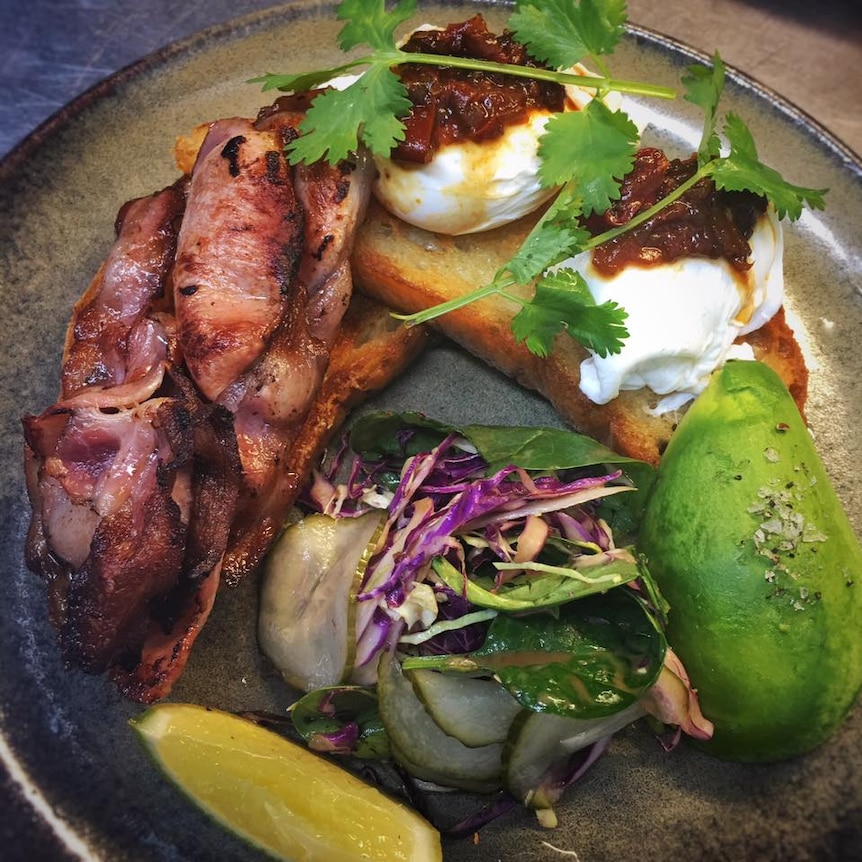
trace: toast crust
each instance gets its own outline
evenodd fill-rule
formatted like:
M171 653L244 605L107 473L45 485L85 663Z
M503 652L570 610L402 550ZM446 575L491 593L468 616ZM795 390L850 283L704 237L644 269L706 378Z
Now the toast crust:
M291 471L296 474L299 488L308 480L311 471L323 453L328 443L345 421L351 410L384 388L407 368L433 341L433 333L425 327L408 328L398 324L388 308L365 296L354 293L344 316L330 355L330 360L321 385L308 413L289 449L288 456Z
M659 398L648 390L625 391L607 405L595 405L579 389L579 365L588 355L585 349L565 335L560 335L549 357L541 359L515 340L509 324L518 304L497 295L440 317L431 325L490 365L547 398L568 424L622 453L656 465L683 411L674 411L657 416L650 412ZM412 313L464 294L492 280L497 270L513 255L535 222L535 215L486 233L455 237L431 233L406 224L373 202L356 238L352 262L355 284L361 291L400 312ZM807 394L807 371L800 348L781 311L759 331L746 337L757 358L774 368L784 381L802 412Z

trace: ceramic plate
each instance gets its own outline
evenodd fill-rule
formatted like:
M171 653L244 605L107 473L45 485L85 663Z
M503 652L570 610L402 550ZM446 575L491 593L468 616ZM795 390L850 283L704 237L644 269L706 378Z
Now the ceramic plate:
M44 409L55 397L63 333L71 309L110 245L114 218L122 202L164 186L176 177L171 155L174 137L198 123L231 114L254 115L265 98L245 80L262 72L329 65L337 29L331 5L304 2L249 17L186 41L125 71L72 104L2 162L2 388L3 579L0 606L0 746L8 773L6 796L30 825L11 829L13 843L4 847L5 858L99 858L113 860L196 860L260 858L200 815L159 777L133 738L127 722L140 708L121 699L106 681L63 668L46 615L43 584L22 565L22 550L28 515L22 472L20 415ZM557 831L542 831L528 812L518 812L484 829L477 842L446 843L446 860L472 860L741 859L784 860L859 858L862 841L862 710L857 709L834 739L812 756L773 767L725 765L684 747L665 754L645 730L635 727L617 737L610 752L564 800ZM856 479L862 454L862 355L857 348L861 324L862 166L798 112L747 80L732 75L724 105L747 118L769 162L801 185L830 188L826 213L809 213L787 231L786 271L789 308L800 324L812 370L809 416L813 432L857 529L862 529L862 488ZM284 708L289 694L260 662L255 642L255 583L252 577L235 590L224 589L173 697L232 710ZM542 400L514 386L453 348L433 350L377 400L379 406L421 410L450 421L558 423ZM633 31L613 58L616 75L674 85L695 54L652 33ZM680 153L689 152L699 137L696 109L678 98L652 117L665 131L646 135ZM443 23L469 16L477 6L424 7L422 18ZM465 797L445 797L448 812L468 811ZM490 7L489 19L499 26L501 14Z

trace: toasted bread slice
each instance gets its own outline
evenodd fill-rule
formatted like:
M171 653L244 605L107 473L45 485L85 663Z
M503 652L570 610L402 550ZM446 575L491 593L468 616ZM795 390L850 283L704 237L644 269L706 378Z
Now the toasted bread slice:
M568 336L560 336L549 358L539 358L516 340L509 326L518 304L496 295L440 317L432 323L437 329L495 368L544 395L569 424L622 453L656 464L680 416L678 411L657 416L650 411L659 399L648 390L628 391L602 407L591 402L579 389L579 366L588 353ZM357 235L353 259L354 279L360 290L399 311L411 313L462 295L490 282L499 268L513 255L534 223L532 216L486 233L455 237L431 233L405 224L374 203ZM807 372L801 350L781 312L755 335L747 337L758 358L775 368L787 385L802 410L807 392Z
M333 435L343 423L352 409L382 389L406 369L433 340L433 334L425 327L408 328L398 324L388 308L365 296L354 292L333 346L324 379L307 416L289 450L288 457L291 469L299 476L301 486Z

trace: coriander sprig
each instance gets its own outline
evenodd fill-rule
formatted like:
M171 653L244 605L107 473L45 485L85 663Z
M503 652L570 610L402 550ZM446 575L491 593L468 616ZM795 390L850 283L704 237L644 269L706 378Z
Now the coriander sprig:
M624 323L627 313L615 302L596 303L583 276L570 268L554 269L589 243L591 235L579 224L585 205L576 181L571 179L565 184L525 239L512 259L501 268L490 283L461 296L410 315L393 315L408 325L419 325L494 295L505 298L521 307L512 320L511 326L517 340L525 343L530 351L539 356L548 356L557 335L563 332L601 356L619 352L628 333ZM533 299L526 300L511 289L535 282Z
M628 94L668 99L676 98L676 90L660 85L614 78L609 75L594 75L586 76L575 72L517 65L487 60L418 52L407 52L396 48L363 56L331 68L293 74L280 74L270 73L250 79L249 83L261 83L263 91L279 90L294 91L309 89L364 66L371 68L390 68L406 64L441 66L499 74L561 84L568 84L591 90L624 92Z
M582 275L569 268L553 271L556 266L590 246L590 235L581 225L580 218L594 212L604 212L619 195L618 182L633 166L638 140L638 129L624 113L611 111L602 101L592 100L583 111L555 115L547 125L540 144L540 178L545 186L561 186L555 197L512 258L497 273L491 283L465 295L411 315L395 315L409 325L423 323L497 293L522 306L511 322L514 335L535 354L547 357L560 331L602 356L619 352L628 333L624 323L627 315L619 305L610 301L597 306ZM535 296L528 301L510 291L514 287L535 282Z
M533 57L555 68L567 68L587 59L605 78L610 76L601 55L612 53L624 33L627 17L626 0L583 0L579 4L568 0L545 0L541 3L519 2L508 23L519 41L527 47Z
M611 111L601 99L610 91L672 99L675 91L662 86L616 79L610 73L603 57L612 52L625 30L626 0L518 0L508 24L533 57L553 68L524 67L465 58L404 52L396 46L395 30L415 12L416 0L401 0L386 12L384 0L342 0L337 15L345 24L338 37L344 51L366 44L372 52L327 69L288 75L267 75L254 79L266 90L305 91L362 68L365 72L344 89L327 89L315 97L299 129L303 133L288 145L290 163L339 162L362 145L385 158L404 137L403 117L413 108L403 84L393 69L407 63L442 65L576 85L595 90L595 97L583 111L555 114L546 125L539 147L539 179L544 187L556 189L556 196L511 260L498 270L492 282L456 299L410 315L397 315L410 326L423 323L487 297L500 294L521 306L512 322L513 333L535 354L547 356L561 331L601 356L619 352L627 335L625 310L610 301L597 306L582 275L561 264L648 221L698 182L710 177L719 190L747 190L768 198L781 218L798 219L804 206L823 208L825 190L794 186L760 161L752 135L739 116L728 114L723 129L730 151L722 156L718 131L718 106L725 82L725 67L717 53L711 67L691 66L682 80L686 99L704 110L704 128L698 148L698 170L672 193L625 224L592 238L582 225L583 217L604 212L619 195L619 184L632 167L638 144L638 131L624 111ZM588 77L560 71L586 59L601 74ZM533 297L526 301L512 288L534 285Z
M286 145L290 164L311 163L323 159L333 164L348 157L363 143L375 154L386 157L404 137L403 118L413 108L403 84L392 68L406 63L441 66L441 55L405 52L395 49L366 56L330 69L295 74L269 74L250 79L250 83L260 83L264 91L276 90L302 92L366 66L362 75L344 88L327 90L316 96L300 126L301 135ZM468 70L500 73L512 76L575 85L580 88L600 92L615 91L635 95L669 99L675 97L675 91L661 86L609 77L579 74L459 57L445 57L446 66Z
M336 17L347 22L338 37L339 46L346 51L365 44L372 52L327 69L291 74L266 74L250 80L261 84L264 91L304 91L364 68L362 76L343 89L330 89L316 97L300 125L301 135L287 145L290 164L311 163L324 158L332 164L346 158L362 144L383 158L404 138L404 118L412 108L406 88L392 69L406 63L449 67L528 78L595 90L598 96L611 91L653 98L673 99L676 94L671 87L611 77L598 57L611 51L620 37L625 19L625 3L620 0L584 0L577 5L569 0L522 0L509 23L537 60L549 59L555 68L537 68L469 58L407 52L398 49L394 31L415 12L416 0L402 0L387 13L383 0L341 0ZM587 76L565 71L586 58L606 74ZM568 21L563 33L556 32L557 23Z
M750 191L767 198L781 218L799 219L804 205L817 209L825 207L825 190L793 185L759 160L751 131L736 114L729 114L723 127L730 151L721 157L721 142L717 133L718 107L725 80L725 66L717 53L710 68L692 65L683 79L687 99L704 110L704 125L695 174L666 196L622 225L593 236L578 227L581 217L592 211L603 212L615 196L609 184L596 200L588 197L593 187L587 177L572 178L564 185L554 203L534 227L514 257L489 284L454 301L399 318L409 325L428 322L447 312L494 294L504 295L523 306L512 322L513 333L536 355L547 356L561 330L601 356L619 352L628 333L625 329L626 312L618 304L608 302L596 307L581 275L570 268L553 269L559 264L644 224L703 180L710 177L719 190ZM577 121L566 120L566 129L554 125L557 121L591 115L604 118L606 131L615 127L625 135L623 122L598 101L592 101L584 112L559 116L549 123L541 142L542 172L548 180L561 179L553 174L554 158L569 149L582 166L591 161L587 153L577 153ZM514 286L535 281L535 294L530 303L508 292ZM618 171L627 152L619 135L615 140L618 163L606 169ZM606 156L615 150L610 140L595 148ZM596 185L601 186L601 175L597 175Z

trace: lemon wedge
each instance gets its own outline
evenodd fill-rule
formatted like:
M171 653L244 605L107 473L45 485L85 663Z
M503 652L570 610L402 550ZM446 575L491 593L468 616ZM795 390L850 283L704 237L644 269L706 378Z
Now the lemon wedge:
M419 815L332 763L270 731L232 714L189 704L162 703L148 709L130 722L158 766L189 798L224 827L274 856L296 862L344 862L371 860L423 862L443 859L439 833Z

